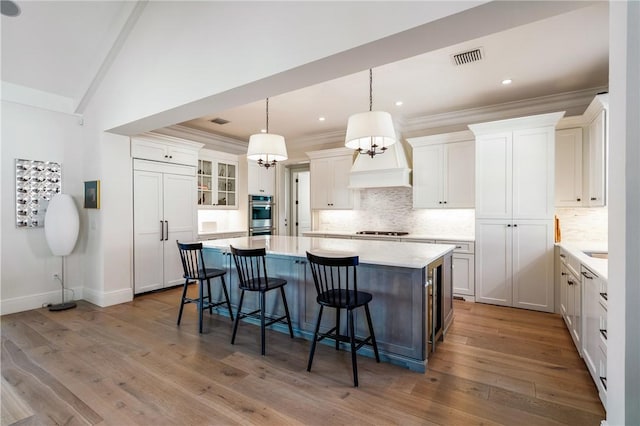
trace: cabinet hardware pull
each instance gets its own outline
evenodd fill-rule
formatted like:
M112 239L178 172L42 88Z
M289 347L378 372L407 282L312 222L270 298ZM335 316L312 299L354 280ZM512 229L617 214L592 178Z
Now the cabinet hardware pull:
M447 204L447 201L442 202L445 204Z
M600 295L603 299L608 301L608 294L606 293L600 293Z
M439 201L439 204L443 204L443 202L441 201Z
M561 272L561 276L567 276L568 274L569 273Z
M576 201L580 202L581 200L581 198L577 198Z
M561 259L562 258L566 258L567 257L563 254L560 254Z
M600 377L600 381L601 381L605 389L606 391L607 389L607 378L605 377Z
M568 280L567 283L569 285L574 285L574 282L572 280Z
M165 241L168 241L169 235L168 221L165 221L166 232L165 233Z
M581 273L585 278L589 279L593 279L593 277L588 275L586 272L581 272Z
M519 225L515 224L512 226L516 227Z
M601 329L599 330L601 334L604 338L606 341L607 339L607 330L603 329Z
M510 224L505 225L508 227L509 227L513 226Z
M161 219L160 224L161 232L161 236L160 241L164 241L164 229L163 222Z
M460 245L456 245L455 247L456 249L460 249L463 247Z
M597 200L597 198L595 197L591 197L590 200L593 201Z

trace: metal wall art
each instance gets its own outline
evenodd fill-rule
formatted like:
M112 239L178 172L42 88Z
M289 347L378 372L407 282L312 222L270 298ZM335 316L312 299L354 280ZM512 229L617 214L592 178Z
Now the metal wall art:
M15 161L16 179L16 227L44 227L44 215L49 201L56 194L61 192L61 167L60 163L17 159Z

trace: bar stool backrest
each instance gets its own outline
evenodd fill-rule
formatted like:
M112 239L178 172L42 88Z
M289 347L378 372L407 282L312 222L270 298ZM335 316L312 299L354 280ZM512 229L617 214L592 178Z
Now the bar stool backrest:
M358 305L357 278L357 274L356 267L359 263L359 256L341 257L325 257L312 254L307 251L307 254L318 297L318 302L332 306L341 307L353 306Z
M205 269L204 259L202 252L203 243L181 243L176 241L182 264L184 273L183 277L187 279L197 279Z
M266 252L265 248L249 249L240 249L230 246L230 249L233 256L240 282L240 287L248 290L257 291L267 286L268 278L266 264Z

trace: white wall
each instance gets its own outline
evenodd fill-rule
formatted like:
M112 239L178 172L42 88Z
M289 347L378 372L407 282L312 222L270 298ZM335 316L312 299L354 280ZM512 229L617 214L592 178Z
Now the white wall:
M609 258L608 291L609 295L608 328L609 332L607 358L608 393L607 398L607 421L609 425L640 425L640 331L640 263L638 259L640 251L640 161L640 81L640 29L640 1L611 1L610 6L610 67L609 71L610 91L610 116L609 223Z
M51 254L44 236L44 228L16 228L15 223L15 158L58 162L62 164L62 191L73 196L81 216L81 228L86 219L82 207L83 192L82 165L82 130L78 117L14 103L2 101L1 210L2 246L1 269L0 312L4 314L41 307L45 303L59 303L61 299L61 286L52 277L54 273L61 273L61 258ZM81 255L87 236L82 230L75 251L67 258L65 272L65 286L75 291L75 298L83 297L83 266Z

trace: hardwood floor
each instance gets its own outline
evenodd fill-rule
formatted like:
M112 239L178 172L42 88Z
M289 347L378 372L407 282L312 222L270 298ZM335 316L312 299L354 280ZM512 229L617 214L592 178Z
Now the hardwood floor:
M259 327L241 323L235 346L229 345L232 325L228 318L205 314L205 334L198 335L195 305L186 305L181 327L175 325L180 290L176 289L137 297L133 302L101 309L81 300L77 309L55 313L42 309L2 316L2 425L66 424L71 425L96 424L112 425L297 424L545 425L549 424L598 425L605 415L594 385L559 315L455 301L455 321L430 362L428 372L423 374L358 356L360 387L353 389L349 353L319 345L311 374L306 371L309 342L273 331L267 333L267 357L260 356Z

